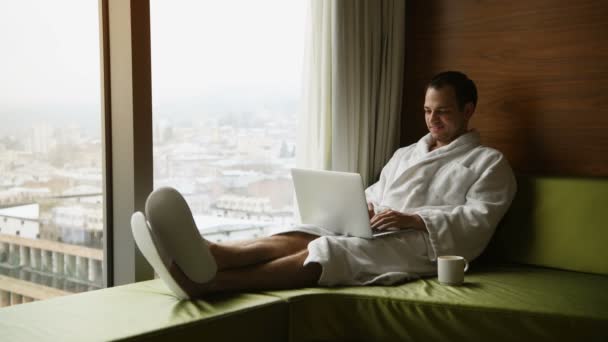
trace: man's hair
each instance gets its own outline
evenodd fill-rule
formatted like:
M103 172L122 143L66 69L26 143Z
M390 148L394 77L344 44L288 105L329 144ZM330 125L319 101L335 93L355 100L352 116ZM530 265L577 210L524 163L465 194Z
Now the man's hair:
M458 102L459 110L463 111L466 104L472 102L475 106L477 103L477 90L473 81L467 77L464 73L456 71L445 71L434 76L428 84L427 89L429 88L440 89L447 85L451 86L454 90Z

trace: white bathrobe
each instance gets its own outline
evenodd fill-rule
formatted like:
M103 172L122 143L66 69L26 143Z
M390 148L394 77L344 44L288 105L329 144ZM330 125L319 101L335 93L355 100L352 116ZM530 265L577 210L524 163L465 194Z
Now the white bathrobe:
M391 284L405 280L436 273L436 257L442 255L460 255L471 261L481 254L495 230L497 224L508 208L516 191L516 182L512 171L507 161L501 153L494 149L480 145L479 134L475 131L469 131L446 146L429 151L432 138L429 133L415 144L397 150L382 171L379 181L365 190L366 198L378 210L388 208L405 213L420 215L426 226L426 231L407 230L399 233L369 240L358 238L338 236L321 229L295 226L282 231L302 231L321 236L308 245L309 255L305 263L316 262L321 264L323 269L319 285L345 285Z

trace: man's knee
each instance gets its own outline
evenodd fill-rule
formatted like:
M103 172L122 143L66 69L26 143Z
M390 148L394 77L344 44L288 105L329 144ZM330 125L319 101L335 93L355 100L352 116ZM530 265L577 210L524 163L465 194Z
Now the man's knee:
M304 279L306 279L308 285L315 285L317 282L322 272L322 268L320 264L316 262L310 262L304 266L304 263L309 255L309 251L306 249L304 249L293 255L293 260L298 266L301 270L300 273Z
M306 249L309 243L319 237L314 235L302 232L289 232L286 233L275 235L273 237L287 242L293 252L289 254L295 254L301 251Z
M288 256L289 259L291 264L296 268L305 268L304 263L308 257L309 253L307 249L301 249L297 251L292 253Z
M293 254L297 262L301 262L303 264L304 260L305 261L309 254L308 250L305 248L299 250Z

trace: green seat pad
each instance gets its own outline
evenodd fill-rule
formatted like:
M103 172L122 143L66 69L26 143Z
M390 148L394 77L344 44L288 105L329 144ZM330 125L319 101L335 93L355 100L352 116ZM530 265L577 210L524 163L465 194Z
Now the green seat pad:
M168 340L183 341L193 340L224 341L285 341L287 337L287 305L282 299L262 294L242 294L227 296L215 296L206 300L192 301L181 301L169 294L169 290L158 279L138 283L8 307L0 309L0 341L77 341L150 340L164 341Z
M290 341L366 340L385 341L397 340L424 341L507 341L528 340L532 337L541 340L608 340L608 276L574 272L522 265L477 266L467 274L465 284L461 286L446 286L439 284L435 278L426 278L392 287L354 287L325 289L315 288L296 290L266 292L271 295L283 298L289 302L290 318Z
M608 275L608 249L605 244L608 239L608 225L605 212L608 207L608 178L570 178L518 176L518 190L510 208L499 225L485 253L484 258L536 265L583 272L588 272Z

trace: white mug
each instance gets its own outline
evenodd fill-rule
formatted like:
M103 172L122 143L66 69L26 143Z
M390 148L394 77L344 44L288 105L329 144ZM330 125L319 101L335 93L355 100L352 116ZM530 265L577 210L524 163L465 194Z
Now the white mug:
M438 279L441 284L450 285L459 285L463 283L464 279L464 274L468 269L468 261L464 258L460 256L440 256L437 258L438 264Z

